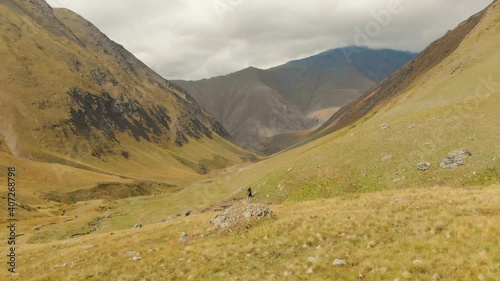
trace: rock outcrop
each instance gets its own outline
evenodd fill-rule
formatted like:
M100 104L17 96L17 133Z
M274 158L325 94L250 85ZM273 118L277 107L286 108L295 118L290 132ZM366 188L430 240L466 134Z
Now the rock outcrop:
M466 159L467 157L472 155L469 150L465 149L466 148L462 148L453 151L449 153L448 154L443 160L440 165L442 168L449 169L453 169L465 164L466 163Z
M267 205L260 204L237 203L224 211L210 220L210 223L214 225L214 228L223 231L227 230L231 231L231 230L240 226L244 226L253 221L271 217L273 213Z

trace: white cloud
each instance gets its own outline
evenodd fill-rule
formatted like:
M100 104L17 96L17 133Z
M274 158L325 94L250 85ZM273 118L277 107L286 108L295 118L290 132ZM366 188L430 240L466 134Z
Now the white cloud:
M355 1L349 0L191 0L48 0L53 7L66 7L80 14L93 23L112 39L123 45L152 68L168 79L200 79L233 72L249 66L265 68L281 64L290 60L311 55L329 49L354 44L359 41L373 48L389 48L412 51L419 51L470 16L486 7L493 0L359 0ZM391 2L401 9L399 13L391 13L388 25L382 20L377 29L374 13L385 14ZM361 41L357 29L377 35Z

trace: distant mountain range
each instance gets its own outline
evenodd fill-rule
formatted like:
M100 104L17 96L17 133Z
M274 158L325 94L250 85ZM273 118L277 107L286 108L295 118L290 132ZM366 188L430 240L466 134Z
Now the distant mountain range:
M334 49L306 58L289 62L283 65L264 70L251 67L228 75L196 81L187 81L179 80L174 82L184 88L210 113L216 118L241 145L252 150L270 153L275 152L281 148L269 146L274 137L281 134L314 128L330 118L337 110L355 100L371 88L399 69L417 55L413 53L386 49L376 50L360 47L347 47L349 48Z

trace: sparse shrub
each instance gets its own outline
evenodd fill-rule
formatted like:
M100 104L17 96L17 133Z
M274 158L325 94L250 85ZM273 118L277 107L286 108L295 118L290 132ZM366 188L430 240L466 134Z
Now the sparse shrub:
M128 151L121 151L122 158L123 156L125 159L129 159L130 155Z

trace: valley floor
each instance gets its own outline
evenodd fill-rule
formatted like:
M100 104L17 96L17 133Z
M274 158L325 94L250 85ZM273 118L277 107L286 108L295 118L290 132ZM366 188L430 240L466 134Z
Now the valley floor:
M8 276L6 267L0 274L1 280L295 280L497 280L500 272L500 185L487 187L450 188L446 187L401 189L362 194L350 194L328 199L297 203L291 202L270 206L274 213L274 218L256 223L245 229L223 234L212 230L208 221L217 213L207 212L146 226L142 228L95 234L49 243L18 245L18 275ZM182 232L187 233L188 241L184 243L177 242ZM335 260L339 263L346 262L342 265L334 265ZM8 250L2 245L2 254Z

